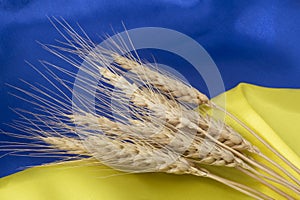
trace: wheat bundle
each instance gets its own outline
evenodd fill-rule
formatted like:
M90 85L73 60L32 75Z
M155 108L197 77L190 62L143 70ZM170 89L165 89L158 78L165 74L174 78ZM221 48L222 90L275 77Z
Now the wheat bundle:
M157 68L153 65L145 63L131 54L123 54L117 52L126 52L122 46L115 46L109 49L98 48L88 37L82 37L65 22L56 20L55 26L60 25L66 33L60 32L66 40L65 46L42 45L48 50L84 72L90 76L99 80L98 85L91 85L92 91L86 88L79 88L86 94L94 95L96 104L94 112L84 103L85 96L78 93L72 95L77 100L75 104L65 91L72 93L72 82L60 79L53 70L57 70L86 84L90 85L89 79L85 76L78 75L71 71L46 62L42 62L48 72L48 77L33 66L49 83L56 91L51 90L44 86L37 86L27 83L33 90L33 93L16 87L14 88L31 97L34 101L23 99L35 105L39 112L35 113L19 110L15 110L23 119L14 123L13 127L20 131L26 132L26 134L9 134L15 137L21 137L36 141L31 144L12 143L1 147L12 152L33 152L37 155L55 155L66 160L93 158L103 164L118 170L133 173L160 172L176 174L190 174L210 178L225 184L256 199L274 199L269 195L240 183L215 175L206 169L207 165L229 167L240 171L259 181L286 199L291 199L300 194L299 180L282 167L267 157L244 137L223 122L218 121L208 114L206 110L224 110L211 102L206 95L177 78ZM273 169L259 163L252 155L258 155L263 157L285 175L279 174ZM73 54L86 61L90 67L83 69L80 61L70 57L66 57L62 52L67 52ZM299 170L285 159L283 160L299 174ZM266 145L268 144L253 132L248 130ZM196 107L205 108L202 112L197 112ZM277 155L277 151L270 149Z

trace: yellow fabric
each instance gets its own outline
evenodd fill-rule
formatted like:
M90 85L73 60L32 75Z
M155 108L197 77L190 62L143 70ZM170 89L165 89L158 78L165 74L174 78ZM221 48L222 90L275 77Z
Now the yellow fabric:
M141 174L124 174L102 166L86 166L91 163L82 161L78 162L71 162L60 165L56 165L31 168L19 173L0 179L0 200L134 200L138 199L149 200L164 200L168 199L177 200L187 200L206 199L210 200L223 199L237 200L250 198L223 185L214 181L203 178L185 175L172 175L159 173ZM226 93L227 109L270 142L275 148L296 165L300 168L300 142L299 138L300 130L300 125L299 121L300 117L300 90L284 89L272 89L255 86L247 84L241 84ZM243 182L255 188L259 188L272 196L276 199L281 199L269 190L251 179L233 169L210 167L209 169L217 174ZM270 156L275 159L275 157L254 139L242 128L236 123L229 119L226 120L233 126ZM222 97L216 97L214 101L219 102Z

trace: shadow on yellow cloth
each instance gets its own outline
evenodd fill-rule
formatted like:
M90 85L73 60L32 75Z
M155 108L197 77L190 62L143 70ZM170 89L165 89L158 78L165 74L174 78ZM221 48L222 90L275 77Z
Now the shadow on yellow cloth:
M0 200L101 200L164 200L168 199L177 200L188 200L205 199L209 200L224 199L238 200L243 199L252 199L226 186L206 178L197 177L186 175L174 175L158 173L140 174L124 174L102 166L87 166L90 164L85 161L78 161L56 165L31 168L19 173L0 179ZM299 121L300 117L300 90L286 89L273 89L260 87L247 84L241 84L226 93L227 110L235 115L267 140L296 166L300 167L300 142L299 138L300 130L300 125ZM209 170L215 173L247 184L254 188L258 188L271 195L276 199L282 199L271 191L250 178L233 169L222 168L218 167L210 167ZM259 143L237 124L231 120L227 119L229 124L233 126L265 152L269 156L275 159L270 152L265 149ZM213 99L217 102L221 97Z

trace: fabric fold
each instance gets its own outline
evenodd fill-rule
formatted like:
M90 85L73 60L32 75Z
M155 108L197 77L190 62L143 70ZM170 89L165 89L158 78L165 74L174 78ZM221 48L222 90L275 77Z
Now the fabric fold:
M229 199L233 200L252 199L226 186L211 180L204 178L185 175L172 175L159 173L139 174L125 174L103 166L97 165L91 165L92 162L86 161L76 161L31 168L15 174L0 179L0 200L10 200L14 199L23 200L94 200L99 199L120 200L139 199L150 200L155 199L159 200L168 199L178 200L187 199L191 200L202 199ZM300 117L300 90L294 89L274 89L261 87L242 83L235 88L225 93L226 97L226 107L228 111L237 117L266 140L283 155L295 165L300 167L299 150L300 140L296 137L299 137L300 125L299 121ZM276 194L245 175L233 169L227 169L224 167L208 167L210 171L222 176L239 181L264 192L280 199ZM243 128L227 116L226 121L269 156L287 169L289 168L261 144ZM222 95L213 99L214 103L220 101ZM294 173L299 180L300 176Z

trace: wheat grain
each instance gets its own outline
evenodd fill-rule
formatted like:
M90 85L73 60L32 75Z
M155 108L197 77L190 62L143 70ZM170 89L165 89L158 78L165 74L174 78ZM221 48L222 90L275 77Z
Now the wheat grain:
M199 105L204 103L208 103L208 97L194 88L185 84L181 81L175 79L161 74L149 68L138 62L133 59L129 59L123 56L115 55L113 60L125 69L130 71L138 75L138 77L146 82L148 82L156 88L163 92L168 94L172 96L176 99L183 102L191 103Z

